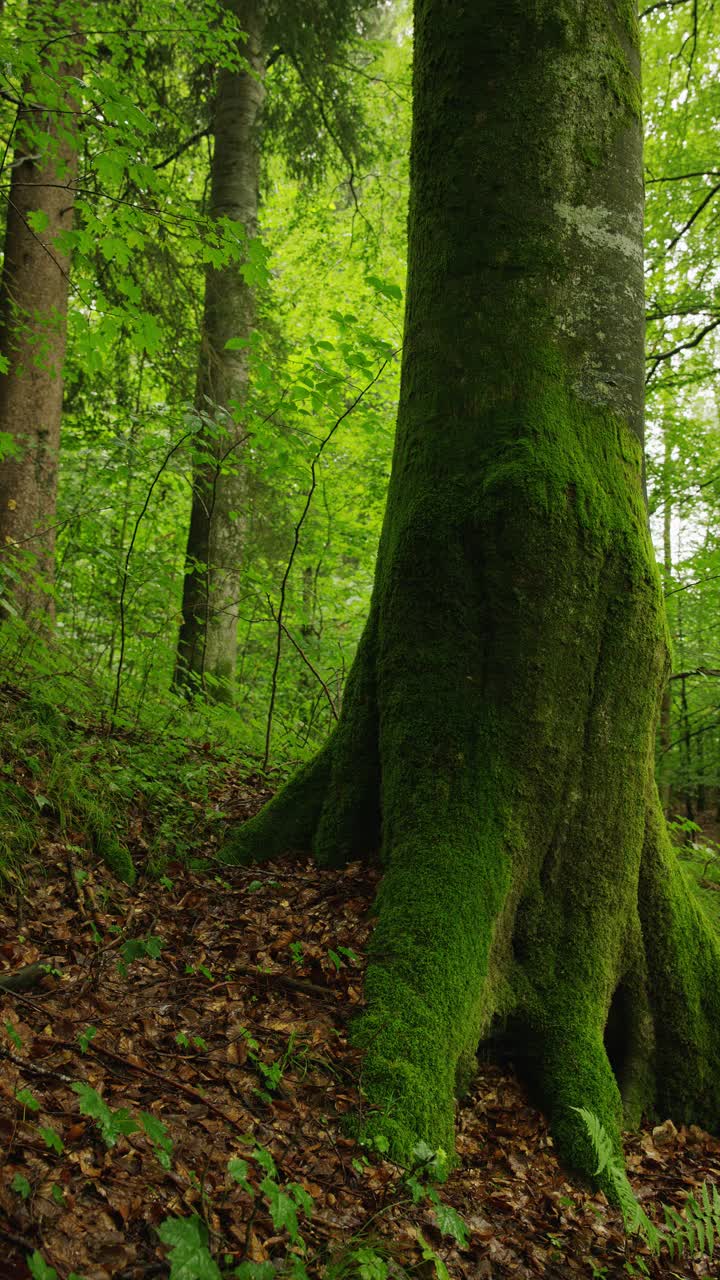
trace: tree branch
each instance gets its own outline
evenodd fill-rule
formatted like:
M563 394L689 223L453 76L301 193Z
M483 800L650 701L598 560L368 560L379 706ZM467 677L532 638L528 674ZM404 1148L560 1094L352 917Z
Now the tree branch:
M642 20L654 11L661 9L678 7L691 2L691 0L658 0L639 14L639 19Z
M683 351L696 347L708 333L720 326L720 316L717 316L710 322L696 333L692 338L667 351L646 357L647 361L652 363L652 367L646 378L647 383L653 377L660 363Z
M185 140L168 156L153 165L153 170L158 171L164 168L170 164L199 141L211 134L212 130L210 126L198 131Z
M324 450L345 418L354 410L367 393L378 381L390 360L396 355L398 351L392 351L381 364L380 368L370 381L344 409L320 443L311 461L311 482L302 512L294 528L293 543L281 583L279 604L276 617L277 635L271 683L271 690L266 727L265 746L262 768L266 770L269 759L272 729L282 642L285 602L288 582L300 540L301 530L310 509L317 484L316 468Z

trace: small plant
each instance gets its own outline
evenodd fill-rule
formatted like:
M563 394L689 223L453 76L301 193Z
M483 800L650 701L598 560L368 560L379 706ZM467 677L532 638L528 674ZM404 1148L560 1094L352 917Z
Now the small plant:
M573 1108L581 1117L589 1135L598 1164L595 1176L606 1174L620 1206L626 1230L630 1234L639 1234L655 1256L666 1247L672 1260L685 1252L705 1254L713 1258L716 1243L720 1238L720 1193L715 1185L703 1184L697 1199L691 1193L687 1194L682 1215L670 1206L662 1205L666 1226L660 1229L649 1219L636 1197L628 1180L621 1160L614 1152L610 1137L597 1117L586 1108ZM636 1259L635 1266L642 1267L641 1259Z
M150 935L145 938L135 938L127 939L120 948L120 957L117 963L118 971L123 978L127 977L129 965L141 958L158 959L165 944L162 938Z
M89 1024L85 1031L77 1033L77 1038L81 1052L81 1053L86 1054L91 1042L97 1034L97 1028Z

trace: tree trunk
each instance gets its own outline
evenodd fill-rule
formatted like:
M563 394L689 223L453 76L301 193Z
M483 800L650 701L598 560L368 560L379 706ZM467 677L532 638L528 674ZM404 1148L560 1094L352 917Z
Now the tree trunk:
M672 512L671 493L672 459L669 429L666 425L664 433L663 480L664 486L663 519L663 562L662 566L664 589L666 595L672 588L673 559L672 554ZM668 679L663 690L660 717L660 741L663 754L661 768L665 775L660 791L663 812L670 817L672 802L671 760L668 753L671 747L672 703L672 686Z
M207 423L196 441L203 460L195 468L175 683L191 691L199 687L214 700L232 701L237 655L237 608L247 487L241 450L246 432L240 419L247 390L248 358L247 349L226 350L228 339L249 339L255 325L253 290L245 281L237 264L207 268L203 328L195 406ZM211 217L239 222L250 237L257 233L259 150L256 132L264 94L263 81L264 65L261 50L261 7L246 0L226 0L248 37L242 51L255 73L220 70L214 108L214 147L211 178Z
M26 617L42 611L46 618L54 615L53 597L56 505L70 261L57 244L57 236L72 227L78 157L72 98L61 91L63 79L80 74L79 67L60 63L46 83L60 85L58 111L25 105L19 108L15 128L16 144L10 182L0 297L0 349L9 366L0 376L0 431L9 434L16 449L0 470L0 594ZM24 92L31 105L38 91L30 83ZM34 216L39 210L45 217L39 221Z
M620 1123L652 1105L681 1119L715 1124L720 1107L720 957L713 933L692 903L667 840L653 775L654 735L668 660L661 586L648 530L642 479L643 361L642 160L637 22L631 0L483 0L417 0L408 298L397 440L370 617L351 674L340 723L323 751L247 826L232 834L224 856L236 862L309 847L328 865L380 849L384 868L366 983L367 1008L356 1024L369 1130L388 1134L396 1157L407 1160L418 1137L450 1149L455 1098L470 1076L479 1039L502 1026L550 1117L559 1151L571 1164L592 1173L596 1163L573 1106L590 1107L619 1144Z

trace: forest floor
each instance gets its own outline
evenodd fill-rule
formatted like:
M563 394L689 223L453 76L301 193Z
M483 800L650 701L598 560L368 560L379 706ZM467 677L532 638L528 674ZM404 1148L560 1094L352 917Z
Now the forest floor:
M347 1121L362 1112L360 1063L347 1038L349 1021L362 1003L363 968L378 874L358 864L333 872L295 861L198 873L171 862L160 879L142 876L142 824L136 824L139 881L133 889L123 886L81 844L49 836L18 890L0 901L0 979L42 961L50 971L30 970L23 990L0 990L0 1280L139 1279L156 1275L181 1280L218 1280L249 1260L239 1275L264 1280L295 1266L298 1276L376 1280L409 1276L487 1280L533 1277L717 1276L709 1260L652 1258L641 1243L626 1240L619 1212L559 1167L548 1128L511 1068L481 1060L475 1086L457 1115L459 1167L430 1195L419 1168L414 1177L352 1139ZM720 1183L720 1140L667 1123L626 1137L627 1169L635 1191L652 1217L661 1202L678 1206L707 1179ZM216 799L235 820L253 812L268 794L257 781L235 777Z

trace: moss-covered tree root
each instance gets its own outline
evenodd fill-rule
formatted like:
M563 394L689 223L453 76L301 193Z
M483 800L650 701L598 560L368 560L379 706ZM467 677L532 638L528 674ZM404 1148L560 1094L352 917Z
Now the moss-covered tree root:
M389 1134L395 1155L407 1160L417 1139L450 1148L456 1092L467 1082L479 1038L502 1025L550 1117L560 1153L591 1174L596 1164L575 1105L594 1111L618 1145L621 1122L651 1108L715 1126L720 1086L720 949L692 903L664 835L651 776L658 705L668 663L661 590L648 533L642 475L644 357L642 143L637 22L631 0L415 0L414 100L406 326L397 435L371 613L337 731L320 756L234 842L229 857L265 857L288 848L311 847L326 864L380 848L384 872L366 982L367 1008L356 1024L369 1128Z
M455 1100L470 1076L479 1039L500 1024L550 1116L561 1153L575 1166L592 1173L595 1161L575 1105L594 1110L619 1145L621 1122L654 1107L684 1120L717 1123L720 1083L720 949L691 901L662 827L654 787L649 786L658 692L666 662L664 619L641 498L639 446L624 426L559 394L558 380L548 368L529 388L523 416L535 423L534 460L512 439L477 493L459 481L426 485L422 501L389 513L380 554L373 610L336 733L316 760L299 773L258 818L236 832L224 855L231 862L312 847L325 865L375 852L381 816L383 875L366 985L367 1009L355 1025L355 1039L365 1050L361 1082L369 1106L364 1125L390 1136L395 1155L407 1160L418 1137L451 1150Z

